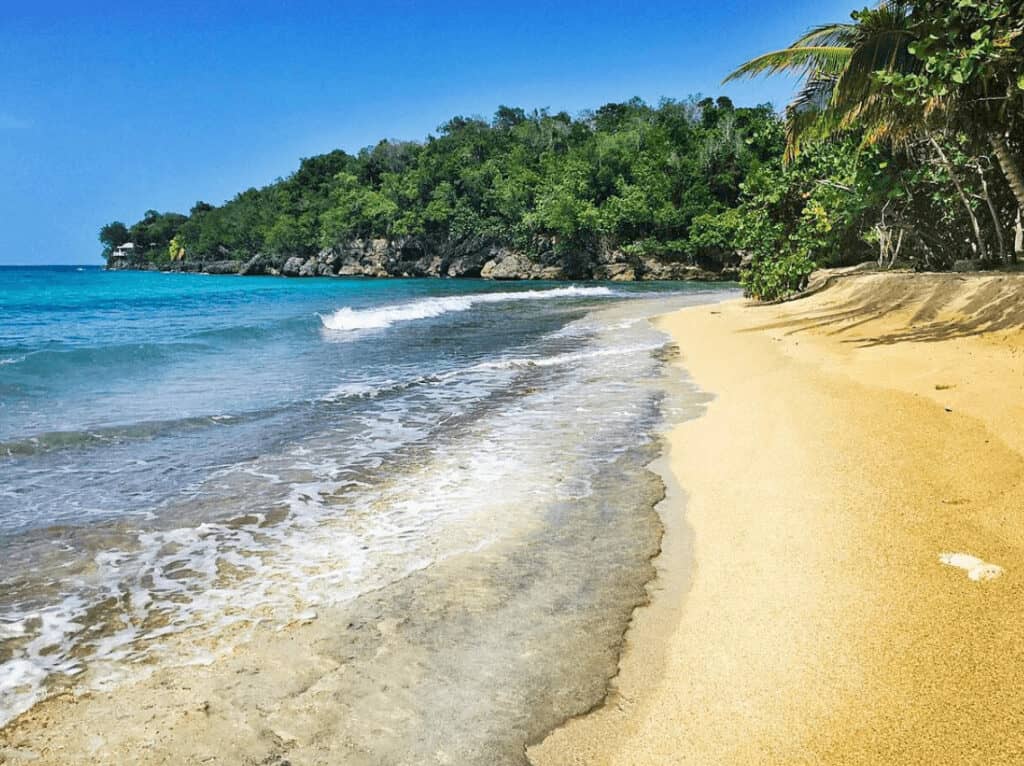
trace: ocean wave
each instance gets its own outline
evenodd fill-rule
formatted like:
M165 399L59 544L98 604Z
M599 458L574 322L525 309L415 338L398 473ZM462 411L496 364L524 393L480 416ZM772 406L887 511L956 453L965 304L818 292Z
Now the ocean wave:
M338 385L321 398L324 401L331 402L349 399L372 399L386 393L408 389L427 380L427 376L417 376L409 380L401 381L390 379L374 382L369 381L363 382L346 382Z
M311 321L308 315L302 316L285 318L258 324L242 324L229 326L208 328L187 334L189 339L203 342L216 341L222 342L257 341L267 338L273 338L280 337L283 332L293 332L306 329Z
M11 651L0 658L0 688L14 690L0 702L0 725L61 684L113 684L137 668L180 664L230 647L255 624L286 625L311 608L328 608L402 580L411 571L499 540L513 539L545 521L549 500L555 508L587 508L580 514L608 535L604 516L585 505L594 494L593 508L615 507L614 519L624 518L615 495L605 504L601 481L623 484L608 466L650 429L653 352L664 345L664 338L639 321L592 340L583 336L605 326L587 324L579 334L551 333L540 341L462 360L458 367L427 373L411 362L383 373L348 366L324 400L340 404L412 392L413 401L353 407L352 440L333 431L287 443L282 452L260 444L261 457L224 466L181 502L188 508L179 521L173 506L160 510L161 524L137 528L131 520L110 539L102 526L84 550L93 551L88 580L75 581L27 614L16 604L6 613L0 608L0 646ZM213 414L205 417L87 432L44 434L19 444L0 444L0 452L41 451L146 437L171 429L212 427L232 416ZM421 387L467 386L470 396L422 397ZM477 398L499 391L502 405L465 417ZM528 291L536 297L594 296L593 289ZM450 414L417 418L413 407L432 413L453 403ZM562 367L580 374L534 374L534 368ZM590 577L589 555L582 557L580 577ZM509 293L491 293L483 302L507 301ZM315 412L299 420L312 426L320 422ZM637 539L635 525L627 525L625 539ZM642 474L639 456L629 476ZM591 413L582 429L579 413ZM609 551L624 550L616 538ZM597 296L614 294L600 287Z
M318 315L325 329L343 332L370 329L383 329L400 322L432 318L448 313L465 311L479 304L563 298L609 297L616 293L606 287L570 287L545 290L530 290L511 292L498 292L422 299L408 303L365 309L341 308L328 315Z
M82 376L87 374L85 370L101 369L108 376L116 369L127 369L133 373L141 364L155 364L172 360L183 354L193 354L207 350L201 342L142 343L80 346L60 346L40 348L20 356L5 357L14 368L11 372L21 376L34 376L41 379L58 380L63 376Z
M384 395L399 393L421 386L443 385L459 379L475 376L485 376L498 371L521 371L533 369L566 366L607 357L630 356L637 354L650 354L664 349L665 341L659 340L648 343L608 346L541 356L505 356L467 366L425 375L419 375L403 380L388 379L380 381L347 381L338 385L320 399L326 402L337 402L346 400L375 399Z
M146 421L121 426L103 427L78 431L60 431L46 432L8 441L0 441L0 460L7 458L27 457L56 451L94 446L100 444L110 445L153 438L171 431L186 431L218 426L259 416L259 412L248 413L244 416L222 415L199 416L168 420Z
M472 368L477 370L498 369L523 369L562 366L606 357L627 356L637 354L652 353L662 349L666 344L660 340L655 342L617 346L598 347L594 349L561 353L542 357L508 357L492 361L479 363Z

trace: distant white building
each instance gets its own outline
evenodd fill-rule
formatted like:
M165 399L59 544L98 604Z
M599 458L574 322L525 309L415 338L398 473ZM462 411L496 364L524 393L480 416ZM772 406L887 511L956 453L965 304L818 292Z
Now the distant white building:
M111 254L111 258L127 258L134 254L135 245L131 242L127 242L117 247Z

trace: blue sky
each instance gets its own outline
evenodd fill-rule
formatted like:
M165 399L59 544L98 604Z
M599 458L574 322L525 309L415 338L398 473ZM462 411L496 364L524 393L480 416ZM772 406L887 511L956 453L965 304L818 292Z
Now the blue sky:
M244 188L265 184L296 169L299 158L339 148L354 151L383 137L420 139L454 114L491 116L499 104L575 112L636 96L654 103L661 97L728 94L737 104L785 103L792 87L786 80L759 80L722 87L719 81L731 68L757 53L781 46L814 23L843 19L863 3L799 0L769 3L750 0L614 2L603 0L547 2L284 2L60 2L4 0L0 37L0 263L100 263L97 229L110 220L136 221L146 209L187 211L198 198L218 205Z

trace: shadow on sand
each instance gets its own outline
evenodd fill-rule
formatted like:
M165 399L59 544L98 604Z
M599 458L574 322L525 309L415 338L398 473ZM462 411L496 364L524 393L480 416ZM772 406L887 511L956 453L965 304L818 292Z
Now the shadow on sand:
M784 330L788 336L807 331L821 331L834 336L853 335L843 340L861 347L891 345L907 342L934 342L998 332L1024 329L1024 274L920 274L903 273L858 275L846 278L808 303L806 311L796 310L790 319L756 326L747 331ZM889 328L882 334L871 334L869 325L892 312L909 315L906 326L894 331Z

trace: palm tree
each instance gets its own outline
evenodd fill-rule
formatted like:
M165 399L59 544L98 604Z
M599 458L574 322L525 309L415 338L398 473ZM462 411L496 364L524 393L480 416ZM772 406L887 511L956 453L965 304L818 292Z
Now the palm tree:
M913 39L909 26L910 3L892 1L853 14L853 22L823 25L811 30L786 48L759 56L747 62L729 75L724 82L764 74L792 73L804 82L787 109L787 160L792 160L807 142L826 138L853 128L862 129L866 144L907 135L920 119L910 108L895 102L877 82L875 74L880 71L906 73L915 72L920 63L909 53L908 46Z
M957 114L976 117L989 99L975 99L964 104L952 92L915 107L896 100L878 78L879 73L912 74L921 71L921 61L908 50L915 37L912 3L901 0L887 0L875 8L853 13L853 23L832 24L816 27L788 47L752 59L730 74L724 81L763 74L789 73L798 75L804 83L787 109L787 160L794 159L803 144L853 129L863 130L864 143L871 144L883 139L898 140L921 134L934 144L934 127L956 123ZM1019 207L1024 211L1024 173L1005 140L1005 115L997 115L984 131ZM1006 35L1006 40L1024 39L1024 24L1017 23ZM944 157L939 160L950 169Z
M724 81L763 74L795 73L804 81L786 112L786 161L794 159L804 145L852 130L861 131L863 144L870 145L883 140L898 142L919 134L927 138L954 186L969 219L981 260L988 260L988 247L974 208L954 168L929 125L942 111L943 105L934 102L924 106L911 106L895 99L878 78L877 73L914 74L922 64L908 50L915 37L911 25L911 4L901 0L891 0L873 8L854 13L852 23L828 24L813 29L786 48L754 58L730 74Z

